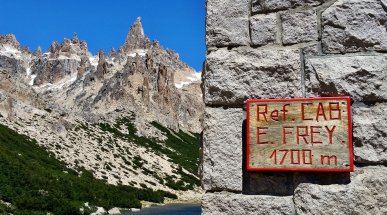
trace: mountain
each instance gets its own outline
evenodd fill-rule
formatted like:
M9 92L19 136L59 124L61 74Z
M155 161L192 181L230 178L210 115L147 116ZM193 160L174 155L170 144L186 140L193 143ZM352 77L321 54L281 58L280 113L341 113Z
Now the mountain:
M162 48L157 41L150 42L144 31L139 17L130 28L124 44L116 52L113 48L108 55L101 50L95 56L89 52L85 41L80 41L76 35L71 39L65 39L60 43L54 41L46 52L39 49L32 53L26 47L22 47L13 35L0 36L0 123L20 133L36 140L38 144L54 155L59 160L72 169L84 168L92 173L94 177L105 180L112 185L127 185L138 188L148 188L167 191L175 194L181 199L199 198L200 191L197 173L198 166L199 136L204 108L200 86L201 80L200 74L181 61L178 54L170 50Z

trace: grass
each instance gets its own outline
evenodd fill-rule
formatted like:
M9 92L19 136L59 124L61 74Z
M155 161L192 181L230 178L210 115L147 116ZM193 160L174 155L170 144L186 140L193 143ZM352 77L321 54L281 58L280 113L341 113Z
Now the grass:
M120 207L128 208L133 207L141 207L140 199L153 202L163 202L164 197L169 197L176 198L176 195L162 191L155 191L148 189L143 189L127 186L121 186L108 185L105 181L96 179L92 175L92 173L84 169L79 169L76 171L66 168L65 164L55 158L54 155L48 152L43 148L37 145L35 140L32 140L26 136L21 135L5 126L0 124L0 200L11 203L13 207L11 209L6 207L0 203L0 213L10 212L16 215L33 214L43 214L52 213L56 215L70 215L81 214L79 209L88 201L90 205L97 206L101 206L105 208ZM85 214L89 214L92 210L85 208Z

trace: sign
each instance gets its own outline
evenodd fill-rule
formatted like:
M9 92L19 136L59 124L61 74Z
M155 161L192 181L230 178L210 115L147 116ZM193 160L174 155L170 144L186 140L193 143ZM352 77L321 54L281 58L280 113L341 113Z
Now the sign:
M300 171L331 172L351 172L354 168L353 163L352 140L352 128L350 106L350 97L327 97L323 98L268 99L254 100L247 100L246 104L247 110L247 171Z

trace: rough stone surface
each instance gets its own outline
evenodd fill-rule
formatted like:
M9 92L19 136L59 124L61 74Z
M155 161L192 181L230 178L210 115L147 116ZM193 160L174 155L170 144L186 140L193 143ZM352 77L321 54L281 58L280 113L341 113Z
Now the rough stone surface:
M243 193L253 195L281 195L279 196L292 195L293 193L293 174L288 172L282 173L274 172L276 173L268 172L246 172L243 176Z
M205 108L205 116L206 120L203 127L203 142L202 185L205 190L225 190L242 191L242 124L244 115L242 109L232 108L228 109L218 108Z
M206 40L207 46L214 46L245 45L249 44L249 16L250 0L211 0L207 2L206 34Z
M356 171L352 173L350 183L346 184L328 184L302 183L299 184L295 191L294 201L297 214L363 214L387 214L387 209L385 205L387 201L387 167L374 166L372 167L366 167L362 168L356 167Z
M285 13L281 15L282 25L283 32L282 39L283 44L293 44L312 41L317 41L318 37L317 24L317 15L315 10L309 10L307 11L303 11L291 13Z
M315 6L320 5L325 2L330 1L328 0L253 0L252 3L252 12L255 13L260 13L264 12L273 11L284 10L294 8L301 6Z
M0 72L3 72L15 77L19 78L26 73L26 69L23 66L23 64L21 60L13 58L6 56L0 55Z
M323 27L322 40L324 53L340 53L353 52L365 50L387 50L387 1L371 0L339 0L322 13L322 23Z
M353 120L353 135L354 153L356 162L363 163L387 163L387 114L386 116L387 108L387 103L378 103L372 106L368 106L363 104L356 104L356 103L352 106Z
M321 49L321 45L318 43L313 43L313 44L303 47L302 50L303 55L308 56L315 56L320 55Z
M108 214L110 215L121 215L120 209L116 207L113 208L108 211Z
M276 39L277 25L277 19L276 14L272 13L273 14L263 15L256 15L250 18L251 38L252 44L255 45L264 45L272 43L275 43Z
M101 207L97 207L97 211L93 213L90 214L92 215L106 215L107 213L105 209Z
M238 48L232 50L220 49L207 55L207 67L204 76L204 99L206 104L243 104L244 100L248 98L273 98L298 97L302 96L301 92L300 51L291 49L267 50Z
M387 214L387 54L387 0L251 0L251 6L247 1L215 0L207 0L207 27L206 31L207 53L202 76L203 80L202 88L207 109L204 119L204 150L202 178L203 186L206 192L202 200L202 214L360 214ZM247 98L327 97L328 96L350 96L352 104L353 137L355 172L326 172L322 173L308 172L247 172L245 168L245 148L246 136L242 135L242 152L242 156L233 154L236 146L228 144L241 140L232 135L241 131L239 111ZM237 161L240 169L230 169ZM246 133L245 123L241 133ZM250 40L250 45L246 41L246 34ZM249 26L245 25L248 16ZM242 191L239 183L242 178Z
M294 214L294 207L293 202L291 196L281 197L277 196L255 195L247 195L224 193L208 193L203 195L202 202L202 214L207 215L222 215L227 214L240 215L265 214L269 215L286 214Z
M307 97L318 96L330 96L349 95L353 101L382 101L387 99L387 72L386 74L387 64L386 57L378 55L376 56L339 56L320 58L306 58L305 75L306 95Z

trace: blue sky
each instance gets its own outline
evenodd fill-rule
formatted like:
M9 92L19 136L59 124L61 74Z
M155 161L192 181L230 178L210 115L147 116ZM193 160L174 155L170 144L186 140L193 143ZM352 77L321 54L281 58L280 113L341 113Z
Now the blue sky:
M162 46L173 50L179 53L181 59L197 70L201 70L205 54L205 4L204 0L113 0L109 1L97 0L92 1L78 0L55 1L51 0L1 0L0 19L0 35L11 33L15 34L22 46L27 45L33 52L39 45L45 52L53 40L61 42L64 37L71 38L76 31L80 40L86 40L90 51L94 54L101 48L108 52L111 47L118 48L123 44L129 29L139 15L141 18L145 33L151 40L159 40Z

